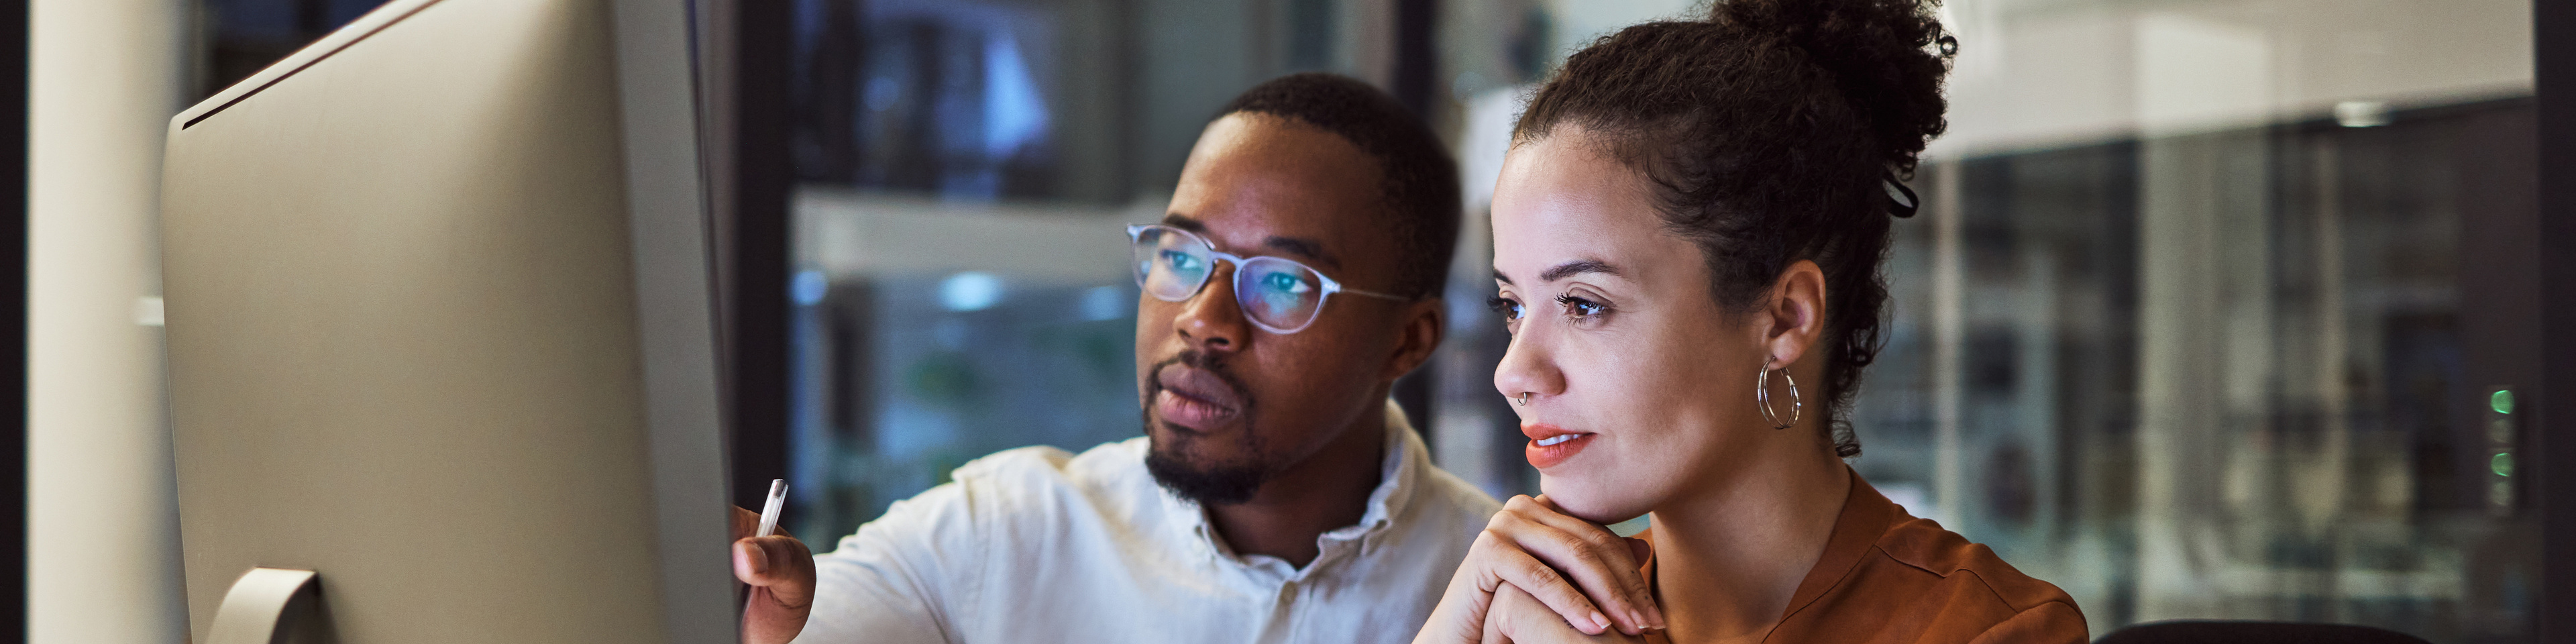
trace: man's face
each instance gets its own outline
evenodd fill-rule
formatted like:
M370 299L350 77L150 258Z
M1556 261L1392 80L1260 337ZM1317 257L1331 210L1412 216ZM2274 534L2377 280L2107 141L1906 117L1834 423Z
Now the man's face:
M1136 348L1145 427L1153 447L1146 464L1162 484L1203 503L1224 504L1246 501L1268 477L1302 462L1351 427L1359 415L1380 413L1379 389L1419 361L1419 356L1398 356L1406 318L1422 306L1344 293L1327 297L1313 324L1292 334L1273 334L1249 323L1236 302L1233 263L1223 262L1194 296L1180 303L1140 296ZM1277 117L1239 112L1209 124L1188 158L1164 223L1199 234L1219 252L1248 257L1277 256L1306 264L1351 289L1391 293L1397 274L1397 245L1388 237L1379 162L1337 135Z

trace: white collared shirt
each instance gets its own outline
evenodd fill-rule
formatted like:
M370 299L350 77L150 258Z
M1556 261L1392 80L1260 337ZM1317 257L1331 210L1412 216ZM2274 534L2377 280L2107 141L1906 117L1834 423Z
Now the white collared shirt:
M1382 478L1359 523L1319 535L1320 555L1302 570L1274 556L1233 554L1215 535L1201 508L1160 488L1142 464L1149 445L1145 437L1101 445L1076 456L1048 446L1013 449L979 459L956 469L950 482L900 502L816 559L818 586L812 615L797 644L853 644L1087 642L1407 642L1418 632L1468 548L1498 505L1490 496L1430 464L1423 441L1390 403Z

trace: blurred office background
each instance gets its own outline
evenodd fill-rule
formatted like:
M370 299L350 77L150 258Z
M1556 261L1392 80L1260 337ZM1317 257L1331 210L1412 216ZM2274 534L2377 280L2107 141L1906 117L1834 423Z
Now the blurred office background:
M2524 0L1953 0L1942 12L1963 45L1951 82L1952 126L1914 182L1932 207L1898 226L1893 337L1851 417L1866 450L1853 464L1918 514L1935 518L2077 596L2098 634L2128 623L2186 617L2348 622L2383 626L2447 642L2528 640L2537 604L2538 533L2521 487L2536 330L2537 225L2530 5ZM801 491L796 534L827 543L975 456L1028 443L1075 449L1138 435L1132 361L1134 290L1123 270L1119 224L1156 220L1193 135L1231 94L1278 73L1326 69L1372 80L1422 111L1456 146L1466 170L1470 222L1453 286L1451 343L1398 393L1446 467L1500 495L1535 491L1512 417L1489 381L1506 337L1478 304L1489 293L1482 213L1520 95L1572 50L1620 25L1693 12L1683 1L1164 0L801 0L795 19L795 395L788 468Z
M1953 0L1941 12L1962 45L1950 83L1951 125L1913 182L1928 208L1895 228L1893 335L1850 417L1866 450L1852 464L1893 497L2074 594L2098 636L2124 624L2183 617L2325 621L2380 625L2443 642L2532 642L2542 542L2528 481L2539 358L2538 176L2530 0ZM1484 210L1520 97L1574 49L1623 25L1695 12L1685 0L795 0L752 4L774 32L720 75L772 92L737 107L775 162L743 185L773 187L776 243L744 280L776 297L774 334L738 343L736 362L776 373L743 379L761 413L738 415L737 468L795 483L788 528L819 549L980 454L1036 443L1076 450L1140 434L1132 358L1135 300L1120 225L1158 220L1190 143L1224 100L1288 71L1334 70L1384 86L1434 124L1460 153L1468 211L1452 285L1450 342L1396 393L1444 466L1499 496L1536 491L1509 408L1489 383L1506 338L1481 302L1490 292ZM32 542L92 558L35 560L31 608L40 641L171 641L179 629L173 525L164 514L84 515L100 472L134 471L127 495L146 507L168 475L132 464L167 457L158 404L152 309L150 239L161 119L379 4L374 0L43 0L36 5L35 296L78 299L85 324L33 322L37 373L93 373L86 397L37 393L31 433ZM42 245L46 222L90 222L83 244ZM75 610L106 599L135 619L107 624ZM109 559L140 566L112 584L82 573ZM143 537L96 539L99 520Z

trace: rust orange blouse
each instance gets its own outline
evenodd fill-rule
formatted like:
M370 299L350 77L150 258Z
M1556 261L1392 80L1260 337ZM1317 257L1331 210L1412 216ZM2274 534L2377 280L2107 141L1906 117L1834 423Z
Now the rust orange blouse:
M1800 583L1781 622L1765 637L1764 642L1853 644L2034 642L2080 644L2088 640L2087 624L2072 599L2055 585L2022 574L1985 546L1973 543L1930 520L1911 517L1853 472L1851 489L1821 558ZM1650 585L1657 578L1653 556L1642 567ZM1650 632L1645 639L1654 644L1671 644L1662 632Z

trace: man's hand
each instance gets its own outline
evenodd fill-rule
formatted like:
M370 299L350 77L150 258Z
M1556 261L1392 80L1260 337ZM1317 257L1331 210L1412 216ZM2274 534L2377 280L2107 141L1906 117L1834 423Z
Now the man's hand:
M813 556L804 544L786 535L752 538L759 522L759 514L735 506L731 522L733 571L738 580L752 587L741 624L741 640L746 644L785 644L800 633L810 614L816 580Z
M1644 540L1619 538L1601 526L1566 514L1542 497L1515 496L1493 516L1459 568L1415 644L1464 644L1478 641L1495 626L1491 612L1500 590L1513 589L1555 614L1557 621L1590 636L1614 630L1631 635L1665 627L1664 619L1638 566L1649 550Z
M1576 630L1552 608L1515 586L1506 583L1496 591L1493 604L1486 617L1481 641L1485 644L1548 644L1590 642L1640 642L1640 638L1617 632L1588 633Z

